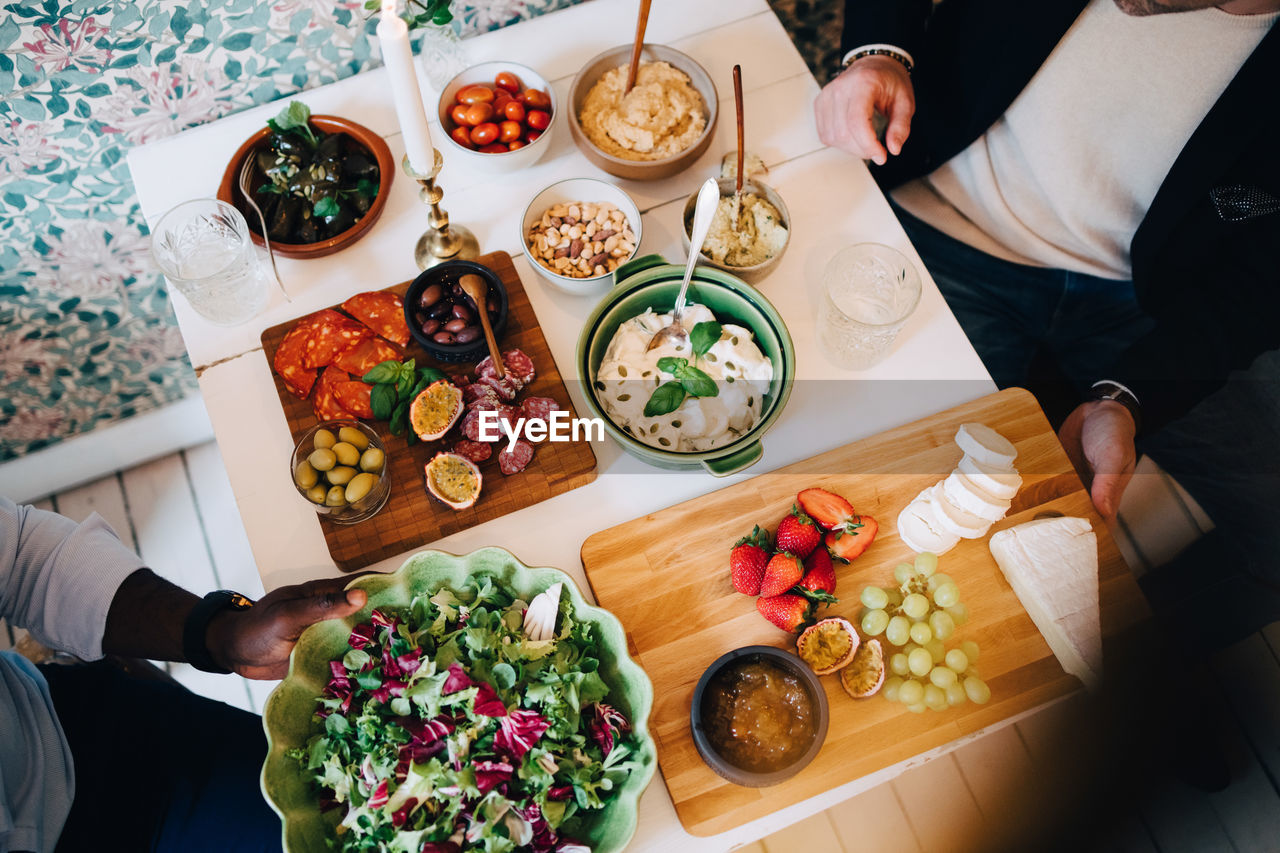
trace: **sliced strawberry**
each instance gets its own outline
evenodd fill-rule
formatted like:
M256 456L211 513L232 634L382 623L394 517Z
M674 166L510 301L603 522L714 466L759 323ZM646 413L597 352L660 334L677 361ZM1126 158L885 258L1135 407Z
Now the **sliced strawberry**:
M855 514L852 506L847 500L840 496L820 488L810 488L801 491L797 497L799 504L807 514L826 530L832 530L840 526Z
M793 504L792 512L779 523L775 539L775 550L792 553L804 559L814 551L822 540L822 534L813 521L799 506Z
M792 554L783 552L774 555L767 564L764 577L761 584L759 594L764 597L775 596L785 592L795 585L804 577L804 566L800 558Z
M802 589L814 592L833 594L836 586L836 578L832 559L826 548L817 548L804 562L806 572L799 585Z
M791 594L783 594L767 597L763 596L757 599L757 611L771 623L785 631L795 633L801 630L811 618L813 604L802 596Z
M738 540L731 552L729 561L733 586L738 592L748 595L758 595L770 556L770 544L768 531L755 526L751 534Z
M878 522L870 515L855 515L839 528L828 533L825 540L826 545L833 556L848 562L863 554L872 543L878 531Z

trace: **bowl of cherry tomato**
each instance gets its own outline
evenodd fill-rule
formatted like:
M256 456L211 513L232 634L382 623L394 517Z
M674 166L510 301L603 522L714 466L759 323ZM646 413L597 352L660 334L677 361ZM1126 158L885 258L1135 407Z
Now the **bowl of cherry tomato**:
M450 149L469 162L492 171L513 171L531 165L541 158L550 147L550 137L556 111L555 98L549 83L530 68L513 62L492 61L476 65L458 74L443 89L439 102L439 119L449 139Z

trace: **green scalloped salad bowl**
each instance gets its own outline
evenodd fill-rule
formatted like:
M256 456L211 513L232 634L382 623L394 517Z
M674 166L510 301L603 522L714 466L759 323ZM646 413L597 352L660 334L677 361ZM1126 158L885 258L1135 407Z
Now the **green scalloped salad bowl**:
M343 620L331 620L312 625L302 634L292 654L288 674L268 699L263 718L269 748L261 776L262 790L269 804L283 819L283 849L289 853L330 850L327 840L333 838L337 818L324 815L301 767L285 755L286 750L304 745L313 732L312 715L329 675L329 662L342 656L352 627L369 619L372 608L403 608L419 593L433 593L444 584L456 589L476 576L490 575L527 600L556 582L562 582L576 618L594 625L601 640L599 673L611 690L609 702L626 714L639 744L634 758L641 766L620 788L615 799L580 833L580 839L598 853L614 853L623 849L635 833L639 799L656 771L656 750L647 726L653 701L653 686L642 668L628 657L626 635L619 621L610 613L587 602L571 577L558 569L526 567L508 551L490 546L461 556L430 550L413 555L394 573L367 575L353 580L348 588L364 588L370 597L364 609Z

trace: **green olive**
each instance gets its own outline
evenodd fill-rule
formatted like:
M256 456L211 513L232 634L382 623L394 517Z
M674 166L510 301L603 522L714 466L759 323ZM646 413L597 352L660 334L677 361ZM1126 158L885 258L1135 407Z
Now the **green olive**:
M317 430L313 438L313 445L315 449L330 448L337 442L333 432L327 429L322 429Z
M302 460L296 466L294 475L296 484L304 490L309 489L317 483L318 479L318 474L311 464L306 460Z
M356 475L347 485L345 495L347 501L353 503L366 497L378 482L377 475L367 472Z
M306 493L306 497L312 502L316 504L324 504L326 498L327 490L325 486L319 483L309 488Z
M345 426L339 429L339 440L350 444L359 450L364 451L369 445L369 439L360 429L353 427Z
M354 466L358 464L360 457L360 452L356 447L349 443L345 442L338 442L331 449L336 457L338 464L346 466Z
M345 485L358 473L354 467L346 466L337 466L332 469L326 474L326 478L329 483L333 485Z
M376 473L380 473L383 467L385 459L383 451L374 447L370 447L361 455L359 466L362 471Z
M346 504L345 492L343 486L335 485L328 489L325 498L325 505L331 507L340 507Z
M326 448L318 448L311 453L307 460L313 469L317 471L328 471L336 465L337 458L333 450Z

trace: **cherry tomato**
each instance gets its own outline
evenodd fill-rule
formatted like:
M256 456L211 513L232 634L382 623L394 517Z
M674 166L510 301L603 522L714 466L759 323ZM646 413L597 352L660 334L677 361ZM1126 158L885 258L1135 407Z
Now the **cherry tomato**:
M498 89L495 93L495 99L492 103L496 114L501 115L507 104L513 101L512 95L503 89Z
M527 130L524 136L525 143L531 144L537 140L542 135L542 131L532 130Z
M454 141L465 148L470 149L474 147L471 142L470 135L470 129L464 125L459 125L452 130L450 134Z
M499 88L514 94L521 91L522 84L518 76L510 72L504 71L498 73L495 78L495 85Z
M528 144L522 140L517 139L512 141L508 143L508 149L513 151L526 146Z
M495 97L493 89L486 85L480 84L474 84L463 87L456 95L456 99L460 104L471 105L477 103L491 103Z
M470 131L470 141L476 146L485 146L495 142L499 135L499 126L491 122L486 122L474 127Z
M532 109L527 112L526 122L530 128L539 131L543 131L549 126L551 118L549 113L536 109Z
M465 117L461 123L469 126L474 127L489 121L493 117L494 113L493 107L489 103L479 102L466 107L465 112Z
M507 145L500 143L492 143L483 146L479 150L483 153L506 153L510 150Z
M526 110L524 105L516 100L513 99L506 101L500 113L508 120L518 122L524 121L526 116Z
M468 107L460 104L456 104L450 108L449 116L455 125L467 124L466 115Z
M520 138L524 130L523 126L519 122L513 121L503 121L499 126L499 141L503 143L508 143L516 140Z
M551 100L549 95L545 91L530 88L524 90L520 95L520 100L528 107L532 109L548 110L551 106Z

